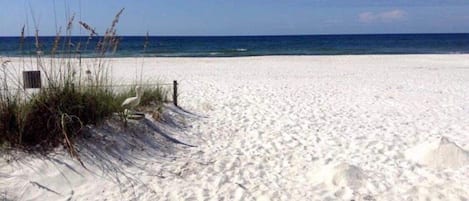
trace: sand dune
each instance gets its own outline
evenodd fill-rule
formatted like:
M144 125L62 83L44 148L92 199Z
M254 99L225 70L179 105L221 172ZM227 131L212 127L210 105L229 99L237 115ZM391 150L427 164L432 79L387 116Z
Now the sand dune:
M82 150L88 171L64 154L56 154L46 158L22 155L21 160L7 163L6 158L0 159L0 198L31 200L265 200L469 200L469 166L467 161L469 146L469 55L384 55L379 56L285 56L230 58L145 58L145 76L166 81L178 80L180 84L180 104L184 110L169 106L166 123L134 122L130 131L120 130L111 123L103 128L91 128L94 141ZM133 73L141 60L134 58L114 59L114 77L123 80L131 80L135 77ZM196 147L176 143L171 138Z
M418 146L409 150L408 151L408 157L420 164L439 169L457 168L469 165L469 152L463 149L453 142L449 141L447 137L443 137L435 143L425 143Z

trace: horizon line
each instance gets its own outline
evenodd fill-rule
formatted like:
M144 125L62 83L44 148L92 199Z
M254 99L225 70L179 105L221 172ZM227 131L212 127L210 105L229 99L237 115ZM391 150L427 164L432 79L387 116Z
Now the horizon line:
M433 35L454 34L469 34L469 32L432 32L434 33L429 32L425 32L415 33L410 32L406 33L355 33L333 34L264 34L266 35L260 34L252 34L230 35L209 35L211 34L205 35L187 35L183 34L179 35L178 34L172 35L149 35L149 37L262 37L269 37L269 36L273 37L296 36L336 36L359 35L430 35L435 34ZM146 35L136 35L131 34L127 35L117 35L117 37L146 37ZM70 35L70 37L87 37L90 35ZM44 35L38 37L56 37L56 35ZM1 37L21 37L19 36L0 36ZM36 36L25 36L25 38L30 38ZM60 37L68 37L66 34ZM99 35L93 37L104 37Z

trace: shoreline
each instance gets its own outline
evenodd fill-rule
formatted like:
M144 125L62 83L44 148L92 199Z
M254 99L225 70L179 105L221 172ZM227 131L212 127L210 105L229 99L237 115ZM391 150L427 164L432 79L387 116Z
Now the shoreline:
M456 55L469 55L469 53L428 53L430 54L424 53L409 53L401 54L396 54L311 54L281 55L283 54L277 55L257 55L235 56L121 56L115 57L111 56L101 57L80 57L83 59L94 59L101 58L107 59L111 59L142 58L185 58L189 59L220 58L245 58L268 57L339 57L343 56L347 57L354 56L360 57L358 56L433 56ZM0 55L0 58L36 58L36 55L18 56L16 55L12 56L4 55ZM41 58L48 59L64 59L69 57L59 57L41 56ZM72 57L70 58L74 58L78 59L78 57Z

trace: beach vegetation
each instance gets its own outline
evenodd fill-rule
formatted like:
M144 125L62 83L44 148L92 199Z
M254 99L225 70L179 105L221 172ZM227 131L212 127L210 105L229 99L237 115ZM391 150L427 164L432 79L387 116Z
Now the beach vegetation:
M71 35L75 19L74 15L70 16L67 22L64 36L59 29L56 35L52 46L47 49L41 43L37 27L35 28L34 43L36 54L29 59L24 56L20 59L19 66L14 66L11 61L0 57L1 66L0 115L0 149L5 150L11 148L34 152L47 153L62 144L73 157L79 158L75 149L76 139L83 135L85 125L96 125L113 116L122 117L123 108L121 104L124 99L135 94L134 87L120 88L113 87L122 83L114 83L111 76L112 70L112 63L109 57L113 55L118 49L120 38L117 34L116 28L124 9L120 9L116 15L110 26L102 36L90 25L82 21L77 23L90 34L87 41L72 41ZM161 86L146 85L140 81L144 91L140 105L155 107L157 112L161 112L162 104L167 101L168 90ZM23 82L19 77L20 71L25 70L25 66L32 63L42 74L43 86L39 89L24 89ZM19 43L21 52L26 42L23 26ZM83 62L81 56L81 52L90 52L90 50L95 53ZM92 47L90 41L95 37L99 37L96 46Z

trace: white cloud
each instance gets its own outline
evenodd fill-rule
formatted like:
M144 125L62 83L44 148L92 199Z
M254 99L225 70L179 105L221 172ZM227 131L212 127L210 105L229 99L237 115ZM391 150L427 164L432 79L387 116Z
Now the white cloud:
M404 11L400 10L391 10L393 11L384 12L379 15L381 19L382 20L386 21L390 21L399 20L404 18L406 14Z
M360 13L359 16L359 21L362 22L367 22L365 23L371 22L375 20L377 16L371 12L362 12L364 13Z
M402 10L398 9L387 11L375 13L371 12L364 12L360 13L358 17L360 22L364 23L381 22L391 22L400 20L405 18L406 16L406 12Z

